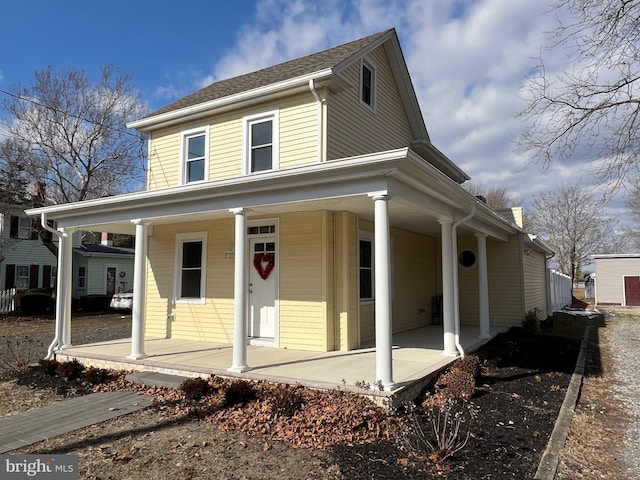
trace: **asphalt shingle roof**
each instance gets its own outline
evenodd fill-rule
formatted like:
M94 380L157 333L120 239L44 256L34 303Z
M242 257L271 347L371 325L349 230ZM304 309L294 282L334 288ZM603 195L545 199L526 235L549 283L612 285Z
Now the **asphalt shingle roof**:
M250 73L216 82L176 101L150 114L147 118L174 111L239 93L280 82L314 72L334 67L371 43L379 39L394 29L390 29L373 35L319 52L272 66Z

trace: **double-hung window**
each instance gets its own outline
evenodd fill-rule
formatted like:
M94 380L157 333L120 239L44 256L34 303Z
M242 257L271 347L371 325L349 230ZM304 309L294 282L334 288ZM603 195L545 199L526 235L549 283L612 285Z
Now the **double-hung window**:
M30 267L27 265L18 265L16 268L16 289L28 289L30 285Z
M376 85L376 70L374 65L369 61L363 59L361 65L360 97L361 102L363 103L373 110L375 109Z
M359 241L359 293L360 301L370 301L374 299L374 251L372 239L365 234L361 234Z
M279 146L278 142L279 134L279 116L277 111L262 114L249 116L244 118L245 140L245 161L244 163L245 173L252 173L262 171L278 169L279 163Z
M30 217L22 216L11 216L10 234L10 238L21 239L21 240L28 239L37 239L37 233L34 227L32 219Z
M176 242L176 301L183 303L204 303L205 299L206 257L206 251L207 235L205 231L200 233L178 234Z
M208 175L208 167L209 136L207 127L191 130L182 133L181 158L181 184L186 184L205 180Z

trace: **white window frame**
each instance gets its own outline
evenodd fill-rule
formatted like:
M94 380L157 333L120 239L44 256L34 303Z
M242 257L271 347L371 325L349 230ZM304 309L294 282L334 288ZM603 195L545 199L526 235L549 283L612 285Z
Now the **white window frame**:
M243 117L243 174L246 175L272 171L279 169L279 110L273 110ZM272 121L272 164L270 170L262 170L255 172L251 172L251 125L264 122L266 121Z
M207 268L206 264L207 256L207 242L208 236L207 232L191 232L191 233L176 234L174 277L174 302L177 304L206 304L206 286ZM202 242L201 263L201 271L200 288L201 298L190 297L182 298L182 284L181 279L183 259L182 254L183 244L189 242L196 242L198 241Z
M16 265L15 283L18 290L24 290L29 289L30 283L30 274L31 270L29 265ZM26 275L21 275L21 270L26 270Z
M370 58L363 58L361 61L360 66L359 99L361 104L375 113L376 108L377 84L377 68L375 63ZM370 104L363 100L364 81L363 68L365 67L371 71L371 83Z
M367 303L371 303L375 301L375 248L374 235L372 232L364 231L360 231L358 237L358 297L361 304ZM371 245L371 292L372 296L367 298L360 297L361 276L360 274L361 270L360 257L360 241L368 241Z
M210 137L208 125L181 132L180 155L180 173L179 182L181 185L198 183L208 180L209 176ZM204 135L204 172L203 179L201 180L188 181L188 156L187 145L189 138Z

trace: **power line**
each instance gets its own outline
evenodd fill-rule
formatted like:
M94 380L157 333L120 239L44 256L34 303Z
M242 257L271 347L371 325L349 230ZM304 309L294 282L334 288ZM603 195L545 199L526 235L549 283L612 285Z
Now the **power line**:
M43 104L35 100L21 96L5 90L0 88L0 92L15 99L28 102L42 108L74 118L82 121L88 123L105 128L129 135L136 138L139 138L139 136L125 129L117 127L106 126L96 122L68 112L49 106Z

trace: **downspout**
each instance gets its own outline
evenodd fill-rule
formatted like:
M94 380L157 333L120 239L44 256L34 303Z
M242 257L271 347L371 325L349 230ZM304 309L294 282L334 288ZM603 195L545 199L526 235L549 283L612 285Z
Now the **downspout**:
M454 339L456 348L460 354L461 358L464 358L465 353L460 343L460 323L459 300L458 270L457 247L457 227L461 224L466 222L476 215L476 204L474 203L469 214L463 218L454 223L452 227L452 242L453 246L452 251L453 257L453 263L455 266L453 270L454 286Z
M318 103L318 163L323 163L324 153L323 147L324 139L323 131L324 127L323 104L324 103L322 99L316 90L314 83L314 79L309 79L309 87L311 92Z
M57 281L56 310L56 314L55 335L53 340L48 349L45 360L50 360L54 356L53 352L56 347L59 347L62 335L62 324L60 320L62 313L61 303L65 300L60 297L60 281ZM42 228L56 236L60 239L69 236L65 233L62 233L54 229L47 224L46 213L41 213L41 224ZM58 276L62 269L62 257L60 253L60 248L58 248Z

